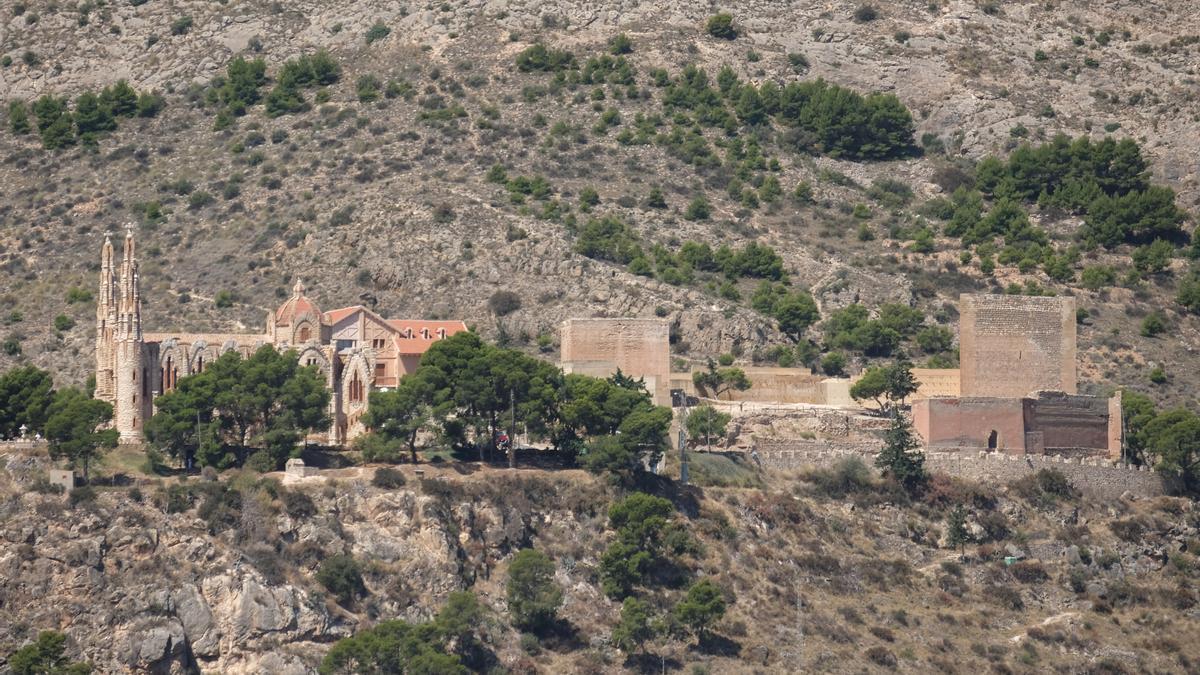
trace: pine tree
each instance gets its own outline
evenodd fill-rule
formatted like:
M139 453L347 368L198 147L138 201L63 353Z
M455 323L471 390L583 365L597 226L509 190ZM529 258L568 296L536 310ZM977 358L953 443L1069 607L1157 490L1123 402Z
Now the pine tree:
M15 135L21 135L29 133L31 128L25 103L21 101L12 101L9 105L9 123L11 132Z
M57 149L74 144L74 119L69 111L66 98L58 98L48 95L44 95L33 103L33 111L36 117L37 127L45 149Z
M89 92L79 96L76 103L75 121L79 138L87 145L94 145L99 134L115 130L117 125L112 112L99 97Z
M924 466L924 455L919 451L920 443L914 434L910 423L898 410L894 410L891 425L885 435L884 445L878 454L875 463L883 472L886 477L896 480L911 494L915 492L925 484L927 477Z

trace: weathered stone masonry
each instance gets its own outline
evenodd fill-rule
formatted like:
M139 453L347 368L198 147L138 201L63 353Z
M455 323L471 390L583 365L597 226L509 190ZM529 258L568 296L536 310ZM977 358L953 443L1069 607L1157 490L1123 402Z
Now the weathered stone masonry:
M926 452L925 457L928 470L994 485L1007 483L1042 469L1054 469L1063 473L1084 495L1097 500L1116 500L1127 492L1142 497L1162 496L1167 493L1168 486L1160 475L1145 467L1134 467L1099 459L1032 455L1022 456L993 452ZM832 465L849 456L856 456L869 466L873 466L879 443L844 444L831 445L827 442L783 439L758 439L755 447L764 468L779 470Z

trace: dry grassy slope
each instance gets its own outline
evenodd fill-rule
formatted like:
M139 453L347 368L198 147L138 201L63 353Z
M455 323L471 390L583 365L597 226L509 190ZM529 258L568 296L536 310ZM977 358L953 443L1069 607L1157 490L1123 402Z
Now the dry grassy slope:
M944 511L921 506L894 506L868 493L857 503L814 496L811 483L778 475L754 488L702 488L674 494L683 521L702 549L684 562L697 576L711 577L736 596L710 650L697 650L689 640L660 640L646 646L652 657L633 661L610 646L620 606L604 597L597 583L597 562L612 536L606 525L606 505L618 496L609 484L581 472L520 471L425 465L425 484L406 466L407 486L389 491L370 487L370 468L341 470L285 489L307 495L316 507L311 515L289 516L283 495L252 488L256 476L226 474L222 479L245 490L239 511L214 520L221 533L213 536L197 510L166 515L157 480L141 482L138 502L127 488L102 489L95 503L64 510L63 498L33 494L9 478L27 469L29 459L10 454L0 485L0 599L0 655L6 654L39 628L60 627L100 673L181 664L188 649L206 673L302 672L318 663L330 643L380 618L424 619L454 590L470 587L495 613L484 629L503 666L515 673L658 672L661 655L676 673L705 664L711 673L883 672L893 663L903 672L1183 673L1196 668L1198 522L1193 503L1174 499L1037 506L1009 492L990 510L976 509L970 527L1006 525L1010 532L999 544L967 548L968 562L955 569L956 553L936 544L945 531ZM530 544L556 558L565 595L562 615L575 630L575 640L552 642L536 657L525 654L505 616L505 571L512 552ZM370 595L349 608L340 607L321 591L313 576L322 558L343 551L361 560ZM671 607L680 593L659 588L643 594L654 606ZM705 461L706 474L742 482L747 473ZM1038 564L1007 568L1000 557L1021 554ZM939 495L962 497L942 482Z
M623 214L650 240L766 241L780 250L798 282L811 286L824 309L852 302L915 301L931 311L964 289L989 287L976 273L965 278L945 272L958 253L953 242L936 258L905 254L896 242L854 240L855 222L832 206L870 201L858 190L815 180L823 168L839 171L865 186L878 177L901 177L924 199L936 193L937 158L860 165L766 149L781 160L785 190L802 180L814 181L821 206L803 209L790 202L748 212L713 188L714 220L690 224L678 214L705 179L655 146L624 146L589 131L599 113L570 99L523 102L520 91L547 78L515 73L513 55L538 38L588 57L620 30L633 37L640 84L650 69L699 62L712 74L726 62L751 79L795 77L784 55L803 52L812 64L807 74L864 90L893 90L917 115L920 133L938 133L956 153L972 158L1003 149L1018 122L1037 134L1097 132L1111 122L1143 142L1157 177L1179 190L1184 206L1195 198L1196 105L1189 94L1193 47L1163 48L1171 39L1200 33L1200 20L1187 3L1002 3L1002 13L990 16L972 2L888 3L874 23L856 24L850 18L856 3L746 2L730 7L743 33L735 42L712 40L698 29L711 9L682 2L628 3L599 8L587 3L452 2L424 5L390 2L149 2L137 8L122 2L92 10L84 27L73 7L28 0L24 14L0 9L0 51L15 60L0 72L0 95L28 99L45 92L72 94L126 77L136 86L168 92L169 106L158 119L128 121L93 156L78 150L47 154L29 140L0 133L0 252L8 272L0 283L0 311L21 310L26 320L2 330L24 336L25 357L80 380L89 368L91 308L64 304L65 287L92 286L99 233L132 219L131 204L160 198L171 213L164 224L140 230L148 327L254 326L300 274L325 308L365 301L392 315L458 316L496 335L486 299L499 288L519 292L524 307L503 322L517 340L551 332L567 316L670 313L696 357L781 339L767 320L698 288L678 289L575 255L562 225L521 215L482 174L498 160L520 173L543 173L566 201L593 185L603 197L602 211ZM1194 384L1189 355L1200 343L1196 322L1171 311L1172 279L1138 293L1074 291L1029 275L1060 292L1078 292L1083 306L1100 310L1095 325L1081 330L1082 372L1095 388L1119 384L1146 386L1147 363L1166 363L1174 379L1157 392L1163 399L1182 400ZM228 132L212 131L213 111L188 102L187 87L207 82L256 39L271 67L298 54L328 47L346 69L326 108L271 120L258 107ZM419 98L379 105L356 102L353 81L366 72L415 84ZM418 122L418 99L434 90L464 106L470 117L446 129ZM1154 306L1167 308L1174 336L1150 341L1136 336L1140 315ZM218 196L215 204L194 210L159 186L183 178ZM620 205L621 197L641 199L652 184L663 184L672 209L664 214ZM586 131L587 142L545 147L548 126L562 119ZM229 148L257 130L269 138L275 129L288 132L288 140L233 154ZM217 311L208 299L221 289L235 290L242 301L231 310ZM1075 47L1072 36L1114 30L1110 45ZM220 183L238 172L246 176L238 199L220 199ZM387 38L367 47L362 35L378 19L393 29ZM49 324L60 311L76 317L78 326L57 338ZM629 121L637 110L656 110L657 102L610 101ZM169 25L183 15L194 19L189 33L171 36ZM330 225L333 213L353 205L349 224ZM492 105L501 113L488 130L479 126ZM529 239L506 241L510 226L527 230ZM882 234L888 217L876 205L874 223ZM42 63L28 68L20 57L30 49ZM1066 237L1077 222L1047 224ZM450 222L435 222L436 207L452 210ZM999 282L1022 278L1014 269L1000 269ZM531 124L539 111L548 119L546 128ZM1140 43L1157 47L1148 55L1134 50ZM1050 104L1058 116L1038 116Z

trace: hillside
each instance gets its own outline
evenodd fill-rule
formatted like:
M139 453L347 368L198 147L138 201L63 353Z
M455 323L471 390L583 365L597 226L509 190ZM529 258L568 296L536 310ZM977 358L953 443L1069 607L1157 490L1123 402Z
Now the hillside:
M669 498L677 552L667 570L676 570L639 591L655 616L665 616L684 594L677 577L715 581L729 608L702 643L685 635L655 638L638 650L617 650L613 632L622 608L601 590L602 553L615 540L607 509L627 492L579 471L506 470L459 464L404 468L381 489L373 468L332 470L299 481L227 472L219 481L133 478L133 483L72 497L36 493L27 483L44 461L9 451L0 475L0 609L0 659L46 628L66 633L68 657L90 661L98 672L313 672L334 642L387 619L428 620L455 590L471 589L486 609L472 633L481 645L479 670L520 673L682 672L703 673L853 672L1166 673L1196 669L1198 519L1192 503L1174 498L1081 503L1062 483L1031 480L1008 486L983 486L937 477L923 499L913 502L850 465L804 474L760 476L719 456L696 457L699 479L749 486L677 489L650 481L641 486ZM564 600L556 628L538 638L518 636L504 597L513 553L531 545L553 558ZM341 601L318 581L326 560L350 554L362 568L363 592ZM961 556L947 545L950 504L968 504L967 528L975 540Z
M704 31L711 9L679 3L629 3L600 9L586 3L449 2L424 5L390 2L120 2L68 5L28 0L0 9L0 94L29 104L46 93L67 97L78 118L78 96L126 81L139 93L162 95L163 107L153 117L117 117L117 128L47 150L36 133L0 132L1 369L24 359L53 369L63 381L83 381L91 366L93 303L76 289L92 289L102 232L133 223L140 238L147 329L254 328L300 276L324 309L363 302L387 315L464 318L490 338L553 355L558 323L575 315L659 315L674 319L675 352L685 360L732 352L745 360L815 363L834 348L818 324L784 334L769 308L754 301L761 273L721 273L678 257L683 244L767 245L779 256L790 288L811 293L823 319L851 303L915 305L927 322L954 326L953 302L965 290L1073 293L1089 314L1079 331L1083 388L1096 392L1119 385L1145 390L1164 403L1185 402L1196 383L1189 359L1200 343L1198 324L1174 299L1189 270L1181 248L1175 260L1133 273L1132 245L1073 248L1085 227L1086 211L1024 202L1033 226L1049 236L1035 255L1012 258L949 234L936 200L973 181L975 161L1062 134L1137 140L1154 184L1173 188L1184 210L1200 199L1191 155L1198 134L1192 63L1200 21L1188 4L933 2L886 3L867 16L854 3L764 2L732 6L734 40ZM863 94L890 92L912 114L911 146L901 152L840 152L797 131L780 113L759 122L743 101L747 86L818 80ZM337 77L302 83L272 99L287 62L328 49ZM265 79L241 103L220 86L234 57L265 60ZM715 91L724 66L737 78L714 105L686 101L684 64L698 65ZM906 339L903 347L916 361L954 362L952 344L927 352ZM643 257L586 247L598 231L607 243L633 242ZM850 371L879 354L850 347ZM1162 330L1141 336L1143 319L1160 311ZM547 45L549 61L527 59L535 44ZM1166 380L1153 385L1147 373L1164 365ZM813 339L821 350L791 347L801 337Z

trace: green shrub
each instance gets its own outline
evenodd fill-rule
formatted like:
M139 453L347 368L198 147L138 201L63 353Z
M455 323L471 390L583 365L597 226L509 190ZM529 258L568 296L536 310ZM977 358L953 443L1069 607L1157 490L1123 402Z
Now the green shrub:
M845 354L838 352L831 352L822 358L820 362L820 367L822 372L829 376L835 377L844 375L847 362Z
M859 23L864 23L872 21L878 18L878 11L873 5L867 4L860 5L854 12L853 15L854 20Z
M689 204L684 214L685 219L693 221L706 220L711 216L711 208L706 198L702 195L694 198Z
M217 308L228 308L233 306L235 299L234 295L231 291L223 290L217 293L214 298L214 303Z
M548 49L543 43L537 43L519 53L516 58L516 64L520 72L556 72L576 68L575 56L569 51Z
M1156 311L1146 316L1141 323L1140 334L1144 337L1156 337L1164 332L1167 327L1165 318L1161 313Z
M733 18L730 14L724 13L719 13L709 17L704 28L708 34L719 39L734 40L737 36L737 32L733 25Z
M185 15L172 22L170 26L170 33L177 36L185 34L193 27L194 23L193 18L189 15Z
M1107 266L1097 265L1085 267L1081 273L1080 280L1082 286L1090 290L1097 290L1115 284L1116 280L1116 271L1112 268Z
M1171 243L1162 239L1156 239L1152 243L1136 248L1132 254L1132 259L1135 269L1144 274L1157 274L1163 272L1169 267L1175 248Z
M385 38L390 35L391 29L380 21L377 20L368 30L365 35L365 40L368 45Z
M591 218L580 232L575 247L576 252L591 258L622 264L628 264L643 254L636 235L630 227L615 216L608 215L598 218Z
M337 554L325 559L321 564L315 577L342 605L346 605L366 595L367 591L361 573L360 565L351 555Z
M611 39L608 44L609 52L614 55L630 54L633 50L632 42L626 34L621 33Z
M27 108L24 102L15 100L10 102L8 109L8 118L10 131L15 135L21 135L28 134L32 128L28 116Z
M395 489L402 487L407 483L403 473L398 470L387 467L381 467L376 470L372 478L372 485L379 488L386 489Z
M166 105L166 101L164 97L158 94L152 93L141 93L138 97L135 112L138 117L147 118L155 117Z
M357 81L356 88L357 97L360 102L365 103L373 102L379 98L382 82L375 76L371 74L366 74L359 77Z
M191 193L188 200L188 206L190 210L198 210L212 203L216 199L209 193L202 190L198 190Z

